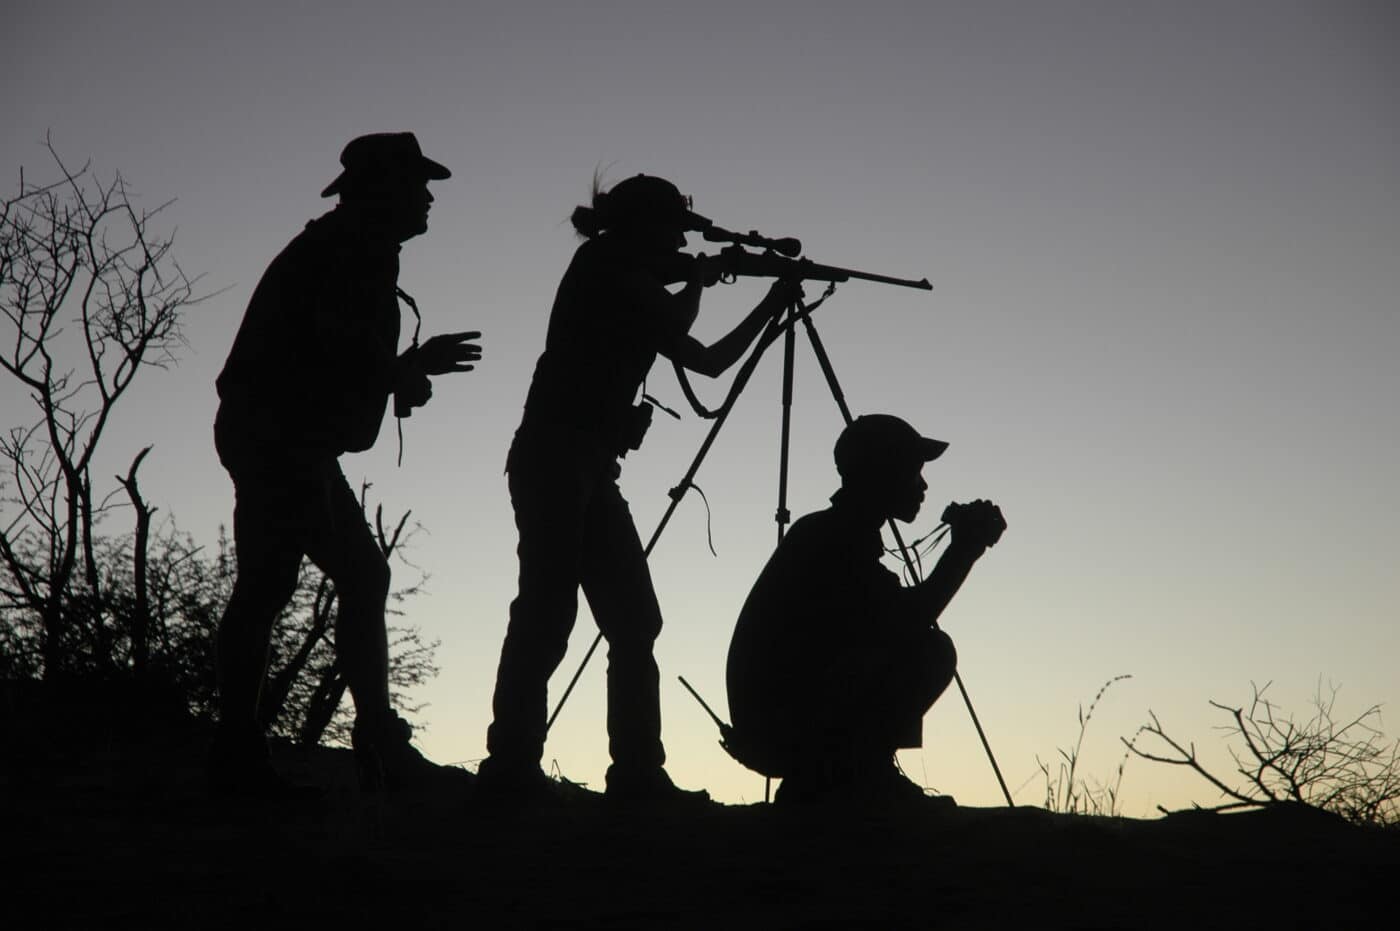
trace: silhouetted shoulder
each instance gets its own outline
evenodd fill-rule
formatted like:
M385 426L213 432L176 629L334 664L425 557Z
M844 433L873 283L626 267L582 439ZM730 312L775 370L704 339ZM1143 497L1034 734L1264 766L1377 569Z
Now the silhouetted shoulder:
M878 529L862 526L837 507L830 507L803 516L793 523L779 546L779 551L844 565L850 560L866 562L878 561L883 552Z

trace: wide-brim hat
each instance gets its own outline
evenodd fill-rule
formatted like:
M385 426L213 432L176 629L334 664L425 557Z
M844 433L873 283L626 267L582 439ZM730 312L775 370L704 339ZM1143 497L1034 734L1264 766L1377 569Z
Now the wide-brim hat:
M875 470L921 464L938 458L949 447L946 442L923 436L903 419L890 414L867 414L858 417L841 431L834 448L834 458L839 473L843 476L868 473Z
M323 198L342 192L348 187L364 184L373 187L447 179L452 174L445 166L424 156L415 135L411 132L367 134L354 138L343 149L339 159L343 170L320 194Z

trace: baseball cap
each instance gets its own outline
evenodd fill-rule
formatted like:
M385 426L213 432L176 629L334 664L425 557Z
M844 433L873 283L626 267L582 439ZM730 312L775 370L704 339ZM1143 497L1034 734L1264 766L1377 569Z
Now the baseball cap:
M673 183L660 177L639 174L617 183L605 194L603 212L606 226L622 226L659 223L674 224L682 230L703 230L713 225L711 220L693 212L691 198L682 194Z
M838 472L843 476L867 473L872 470L909 463L921 463L937 459L949 447L946 442L922 436L909 424L901 418L887 414L868 414L858 417L846 426L838 438L834 448L834 457Z

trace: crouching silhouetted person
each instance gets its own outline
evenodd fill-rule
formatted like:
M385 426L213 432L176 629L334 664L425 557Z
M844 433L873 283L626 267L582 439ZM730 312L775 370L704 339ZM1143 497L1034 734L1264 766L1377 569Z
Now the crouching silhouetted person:
M269 797L300 794L273 769L258 712L274 621L295 591L302 556L308 556L335 584L339 603L335 634L336 657L355 703L354 748L363 783L370 788L418 785L445 772L422 757L410 744L411 727L390 708L385 605L390 586L390 569L338 464L340 454L368 449L376 441L390 396L401 416L431 396L430 376L469 370L480 355L476 332L437 336L400 354L399 244L427 230L428 181L450 177L448 169L424 157L412 133L364 135L349 142L341 155L343 171L321 194L341 198L335 209L315 219L274 259L255 290L217 385L220 403L215 425L216 448L235 485L236 582L217 635L217 663L220 721L209 762L212 787L224 793Z
M767 775L783 778L776 801L786 804L831 800L895 801L922 798L923 790L903 777L893 763L896 749L921 746L922 717L952 680L957 659L952 640L934 624L976 562L1006 528L999 509L987 500L950 508L951 542L928 579L908 588L882 563L881 526L890 519L913 520L924 500L923 464L940 456L947 444L921 436L899 417L878 414L859 417L841 433L834 450L841 483L828 508L797 520L767 563L742 608L728 653L727 688L734 729L728 744L740 760Z

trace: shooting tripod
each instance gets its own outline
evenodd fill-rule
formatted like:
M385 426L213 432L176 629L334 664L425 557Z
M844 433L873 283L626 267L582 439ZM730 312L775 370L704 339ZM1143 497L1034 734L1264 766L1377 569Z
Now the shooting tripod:
M776 518L779 543L791 518L787 503L791 415L797 326L801 324L807 335L815 357L846 425L852 424L853 418L828 355L811 319L812 312L833 294L836 280L832 280L822 297L808 305L799 299L771 320L742 364L721 406L711 414L713 424L683 477L669 492L670 502L645 548L645 555L649 556L685 494L690 489L701 465L766 350L782 335L784 344L784 366L782 380L782 410L778 496ZM1007 804L1013 806L1013 801L960 675L955 669L954 677ZM603 638L599 631L546 723L546 732L552 726ZM891 519L887 525L911 577L918 581L920 577L914 558ZM857 275L863 278L931 291L928 280L914 281L862 274ZM683 374L677 371L689 396ZM702 699L701 705L714 717Z

